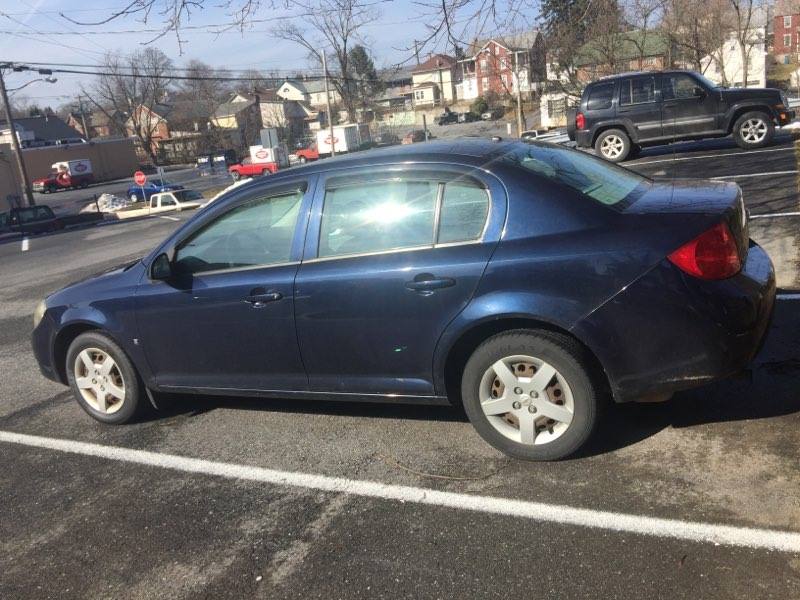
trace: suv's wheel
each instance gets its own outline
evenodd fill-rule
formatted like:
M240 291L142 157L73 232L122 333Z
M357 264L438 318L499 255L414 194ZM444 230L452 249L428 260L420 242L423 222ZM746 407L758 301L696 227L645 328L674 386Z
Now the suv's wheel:
M610 129L601 133L595 141L595 149L597 153L605 159L612 162L619 162L623 161L628 157L631 147L631 142L629 137L623 130L617 129Z
M743 114L736 122L733 129L734 138L736 142L741 148L748 149L759 148L768 145L774 136L775 129L771 119L766 113L758 111L754 111Z
M467 362L462 380L462 396L466 413L479 434L492 446L509 455L528 460L556 460L573 454L588 440L598 419L599 398L598 389L591 375L591 370L582 348L573 339L558 334L525 330L514 330L493 336L478 347Z
M69 384L78 403L91 416L99 421L110 424L121 424L131 421L147 403L144 392L144 388L133 365L122 349L107 336L97 332L88 332L78 336L69 347L66 359L66 371Z

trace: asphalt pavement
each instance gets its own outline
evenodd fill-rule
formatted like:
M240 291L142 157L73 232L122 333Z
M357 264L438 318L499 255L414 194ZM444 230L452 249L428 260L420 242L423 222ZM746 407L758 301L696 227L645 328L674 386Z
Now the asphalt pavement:
M778 172L798 170L791 139L783 139L768 152L744 153L725 140L649 150L629 166L657 177L737 177L752 215L751 232L766 245L780 246L784 286L768 341L749 375L680 394L668 403L619 406L610 411L601 434L581 457L549 465L512 461L483 443L458 408L174 396L146 421L123 427L102 426L83 413L65 388L40 377L29 347L31 315L38 300L59 287L145 253L189 217L190 213L108 224L0 244L0 583L1 598L532 598L800 598L800 397L796 392L800 374L800 296L791 283L797 260L798 192L796 175Z

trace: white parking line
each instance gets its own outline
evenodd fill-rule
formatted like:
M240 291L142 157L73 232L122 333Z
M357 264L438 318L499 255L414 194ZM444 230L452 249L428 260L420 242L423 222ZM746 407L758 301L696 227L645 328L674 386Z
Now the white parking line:
M718 180L733 179L753 177L764 177L780 175L797 174L799 170L787 170L785 171L780 171L761 173L741 174L737 175L717 176L709 179Z
M29 250L29 239L26 237L22 239L21 246L21 252L25 252Z
M795 150L794 146L787 147L738 152L734 152L684 157L677 157L666 159L661 159L649 161L645 158L636 161L632 161L625 163L626 166L633 165L644 165L671 162L695 160L710 158L714 158L730 156L739 156L758 153L765 153L791 151Z
M800 212L785 212L781 213L770 213L755 215L750 215L749 219L777 218L775 217L791 217L800 216Z
M160 218L173 221L179 221L180 219L176 217L164 216L160 216Z
M780 300L800 300L800 293L780 293L776 295L776 298Z
M567 506L443 491L384 483L278 470L171 455L119 447L0 431L0 442L9 443L191 473L339 493L395 501L437 506L497 515L504 515L523 519L658 537L800 553L800 533L659 518L571 507Z

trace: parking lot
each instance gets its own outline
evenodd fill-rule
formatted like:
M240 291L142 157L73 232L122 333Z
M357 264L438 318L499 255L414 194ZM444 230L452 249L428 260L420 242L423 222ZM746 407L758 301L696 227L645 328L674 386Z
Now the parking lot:
M150 420L123 427L102 426L84 414L67 389L42 378L30 350L31 315L38 301L54 289L145 253L192 214L185 213L99 226L0 244L0 492L0 597L87 598L464 598L800 598L800 396L797 392L800 371L800 192L795 140L784 134L769 148L743 153L729 139L649 149L627 166L653 177L722 177L739 183L752 216L751 234L773 256L781 289L770 336L749 375L677 395L668 403L615 406L590 449L578 458L558 463L524 463L507 458L481 441L459 408L175 396Z

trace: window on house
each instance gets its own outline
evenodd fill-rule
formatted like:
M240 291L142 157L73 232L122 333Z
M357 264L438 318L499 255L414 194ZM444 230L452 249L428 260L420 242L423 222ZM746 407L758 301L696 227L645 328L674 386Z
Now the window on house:
M487 62L485 58L481 58L480 61L480 67L482 71L487 69Z
M783 42L784 46L791 46L791 34L784 34L783 38Z
M566 117L566 105L567 101L565 97L560 99L548 99L547 104L548 114L551 119L555 120Z
M488 77L482 77L482 87L484 90L488 88L489 86L489 81Z
M791 16L784 16L783 19L784 28L790 28L791 26L791 20L792 22Z

